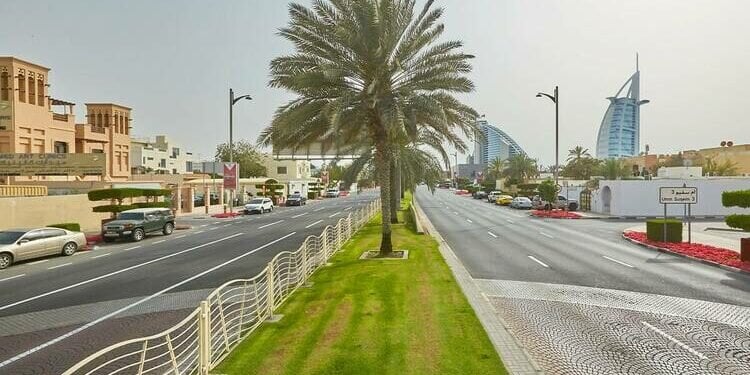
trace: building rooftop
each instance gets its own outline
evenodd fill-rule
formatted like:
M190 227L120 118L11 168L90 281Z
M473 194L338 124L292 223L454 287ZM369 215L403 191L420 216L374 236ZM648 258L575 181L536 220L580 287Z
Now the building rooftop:
M41 68L48 71L52 69L26 60L11 56L0 56L0 60L5 59L7 59L19 62L25 64L33 66L39 68Z
M117 107L128 110L132 110L132 108L122 105L114 103L85 103L86 106L112 106Z

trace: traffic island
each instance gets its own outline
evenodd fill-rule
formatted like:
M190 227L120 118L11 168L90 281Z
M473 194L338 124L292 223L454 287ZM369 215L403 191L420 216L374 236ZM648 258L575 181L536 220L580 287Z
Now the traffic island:
M299 289L276 311L285 318L276 324L265 324L245 339L213 373L222 374L446 374L507 374L505 367L438 250L438 243L430 237L417 234L403 224L393 225L392 238L394 248L409 251L410 261L360 261L361 249L377 249L381 239L379 215L362 228L331 260L332 266L321 269L310 277L311 287Z
M685 257L705 263L734 271L750 273L750 262L743 262L740 257L740 253L734 250L698 243L674 242L669 242L653 241L648 239L646 232L626 230L622 234L625 239L633 243L659 251L674 254Z
M574 212L563 210L556 209L552 210L535 210L531 211L531 215L537 217L543 218L564 219L581 219L582 217L581 215Z

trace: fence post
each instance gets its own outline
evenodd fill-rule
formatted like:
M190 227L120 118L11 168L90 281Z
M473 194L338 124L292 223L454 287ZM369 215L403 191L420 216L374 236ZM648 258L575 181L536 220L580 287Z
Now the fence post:
M323 263L327 262L328 258L328 254L327 250L328 244L328 231L326 226L322 234L323 241L322 248L322 252L324 257L323 261L325 262Z
M211 362L211 344L210 313L210 307L207 300L203 300L200 304L199 318L198 322L199 326L198 349L199 353L199 370L201 375L208 375Z
M272 318L275 307L274 286L274 279L273 275L274 263L274 258L269 263L267 269L268 304L268 310L269 318Z
M307 280L308 276L308 254L307 245L308 241L307 238L306 238L302 246L302 277L300 285L301 284L305 284Z

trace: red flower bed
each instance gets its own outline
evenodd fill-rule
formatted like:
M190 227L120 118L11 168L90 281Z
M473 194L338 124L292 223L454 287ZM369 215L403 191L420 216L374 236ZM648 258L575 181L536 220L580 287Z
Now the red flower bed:
M671 252L682 254L691 257L705 260L724 265L730 266L750 272L750 263L741 261L739 253L733 250L695 243L672 243L648 240L645 232L628 231L623 233L625 237L645 244L661 248Z
M238 213L230 212L226 212L228 213L222 213L211 215L211 217L216 218L229 218L239 216L241 215Z
M567 211L561 210L552 210L548 211L542 210L534 210L530 213L537 217L547 218L564 219L578 219L582 216L574 212Z

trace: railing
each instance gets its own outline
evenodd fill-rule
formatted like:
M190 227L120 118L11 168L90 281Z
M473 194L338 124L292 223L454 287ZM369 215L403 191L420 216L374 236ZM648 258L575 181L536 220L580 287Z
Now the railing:
M52 113L53 120L61 121L64 122L68 122L68 115L66 114L53 113L55 112Z
M163 332L150 336L125 341L105 348L91 355L66 371L63 375L119 374L174 374L178 375L195 374L206 374L223 360L241 340L258 328L263 322L272 317L275 310L318 269L324 265L342 246L359 229L379 210L379 201L373 201L364 207L339 220L335 226L327 226L319 236L309 236L295 252L285 251L278 253L261 272L252 278L232 280L222 285L211 293L200 305L179 323Z

